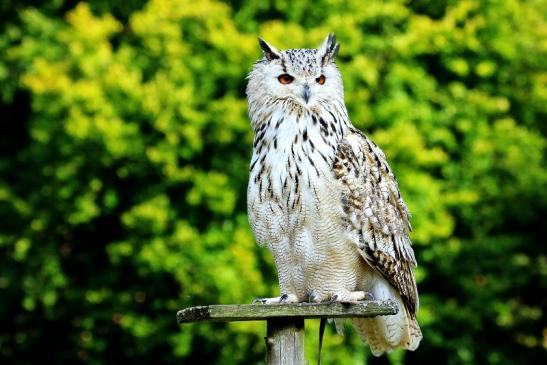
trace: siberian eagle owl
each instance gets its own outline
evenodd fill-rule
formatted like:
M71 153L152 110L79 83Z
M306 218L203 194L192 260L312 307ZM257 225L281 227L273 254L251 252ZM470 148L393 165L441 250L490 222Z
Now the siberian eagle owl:
M263 40L258 40L265 56L256 62L248 78L247 95L254 140L248 189L248 216L258 244L267 246L273 254L277 269L281 296L274 298L263 298L262 303L294 302L361 301L368 292L377 299L392 299L399 303L399 314L391 316L353 319L353 324L363 341L369 344L373 354L379 355L399 347L415 350L423 336L415 318L418 308L418 294L412 268L417 265L409 237L409 212L401 196L396 179L381 149L364 134L352 125L345 106L341 75L334 61L340 46L330 34L319 49L294 49L280 51Z

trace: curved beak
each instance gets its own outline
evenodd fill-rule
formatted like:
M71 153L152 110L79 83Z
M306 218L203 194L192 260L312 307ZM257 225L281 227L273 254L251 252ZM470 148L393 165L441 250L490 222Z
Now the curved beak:
M309 85L305 84L303 87L302 93L302 97L305 101L307 104L309 100L311 94Z

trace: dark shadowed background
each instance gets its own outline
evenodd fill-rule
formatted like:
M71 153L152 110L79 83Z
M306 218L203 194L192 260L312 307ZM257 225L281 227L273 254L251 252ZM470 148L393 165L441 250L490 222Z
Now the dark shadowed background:
M547 139L547 4L546 0L452 1L339 1L164 0L138 1L5 1L0 8L0 364L74 363L97 364L255 364L263 362L265 325L259 322L177 326L174 313L182 307L203 304L249 303L254 297L277 295L276 273L269 251L256 247L246 219L246 187L252 135L246 113L245 78L253 62L261 56L256 39L259 34L280 49L318 46L329 32L335 32L342 47L337 62L344 78L347 104L353 122L385 149L413 215L413 242L420 266L416 271L421 300L419 318L425 337L416 353L396 352L374 361L349 326L345 338L328 329L323 351L323 364L547 364L547 256L547 175L545 150ZM315 362L318 324L308 320L307 353L310 363Z

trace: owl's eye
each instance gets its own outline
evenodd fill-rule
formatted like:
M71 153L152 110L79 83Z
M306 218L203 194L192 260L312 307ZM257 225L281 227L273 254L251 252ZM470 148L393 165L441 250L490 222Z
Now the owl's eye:
M288 74L281 74L278 78L278 79L281 84L289 84L293 82L294 81L294 77Z
M323 85L325 83L326 79L327 78L323 75L319 76L321 77L316 78L316 82L321 85Z

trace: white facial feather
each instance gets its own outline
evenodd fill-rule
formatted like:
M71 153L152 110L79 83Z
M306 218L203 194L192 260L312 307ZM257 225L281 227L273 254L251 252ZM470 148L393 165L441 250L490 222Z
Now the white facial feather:
M335 40L329 37L319 49L292 49L284 51L279 51L265 41L260 40L264 53L264 58L256 62L248 78L247 94L249 102L249 108L251 113L273 105L280 101L288 101L294 111L300 111L311 110L323 107L328 104L343 103L344 99L343 85L340 73L334 62L335 53L338 46L330 45L329 41L335 44ZM284 84L279 81L280 75L288 75L295 79L289 84ZM324 83L320 84L317 79L324 77ZM252 120L256 119L251 115Z

